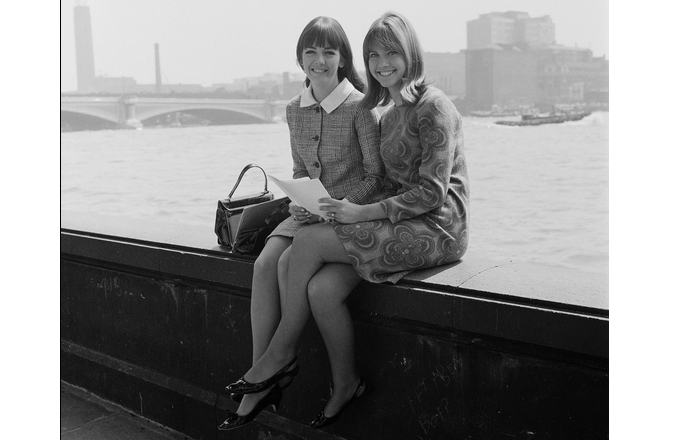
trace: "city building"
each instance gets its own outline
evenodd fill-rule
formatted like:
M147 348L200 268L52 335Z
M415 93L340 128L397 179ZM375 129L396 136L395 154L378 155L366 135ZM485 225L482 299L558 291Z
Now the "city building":
M529 106L539 101L537 86L537 65L534 53L513 45L498 45L494 48L473 50L466 50L466 108L470 111L476 110L483 111L491 110L493 106L510 107Z
M303 72L299 73L295 73L283 72L283 81L282 98L288 100L298 95L303 91L305 83L305 75Z
M538 18L523 18L515 21L514 30L515 44L524 44L531 48L546 46L555 44L555 26L550 16L546 15Z
M462 99L466 93L466 54L464 50L457 53L438 53L428 52L424 53L425 67L426 78L431 81L433 85L441 90L453 100Z
M223 83L215 84L216 91L220 93L237 93L251 98L262 99L290 99L302 92L305 76L303 72L298 73L292 72L285 72L281 74L271 73L267 73L259 77L254 77L236 78L230 83Z
M516 45L520 47L528 47L532 48L555 44L555 26L548 14L538 18L531 18L528 13L512 11L502 13L494 12L480 15L478 19L467 22L467 50L485 49L500 45Z
M97 76L94 81L94 88L91 92L113 94L117 94L138 93L138 85L133 77L119 77Z
M554 45L537 50L536 54L538 74L538 87L540 91L540 103L545 104L554 104L580 102L604 104L608 103L609 64L605 57L594 57L592 51L588 49L569 47Z
M467 48L457 53L425 53L425 73L430 82L449 96L461 113L473 111L489 111L496 107L545 107L563 104L595 104L602 108L607 108L609 96L609 64L605 57L594 57L590 49L563 46L556 42L555 25L550 16L532 17L526 12L509 11L482 14L476 19L467 22ZM155 84L137 84L133 77L95 76L91 18L88 6L75 6L74 13L78 93L121 94L213 94L223 98L289 100L303 91L305 76L303 72L268 73L258 77L237 78L233 82L204 86L197 84L163 84L159 56L159 45L155 43ZM367 78L364 72L358 72L366 83Z
M555 26L549 16L532 18L525 12L510 11L504 13L496 12L480 15L478 19L467 22L466 79L465 105L467 111L487 111L497 107L547 107L563 104L596 104L607 107L608 99L609 65L605 57L596 58L590 49L563 46L555 42Z

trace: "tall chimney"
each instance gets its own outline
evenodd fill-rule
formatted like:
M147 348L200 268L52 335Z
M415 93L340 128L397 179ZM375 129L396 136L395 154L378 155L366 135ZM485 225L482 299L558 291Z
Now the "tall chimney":
M160 64L159 47L158 43L155 43L155 90L158 94L162 93L161 71Z
M88 6L74 6L75 43L78 91L83 93L94 92L96 88L95 83L94 58L90 12Z

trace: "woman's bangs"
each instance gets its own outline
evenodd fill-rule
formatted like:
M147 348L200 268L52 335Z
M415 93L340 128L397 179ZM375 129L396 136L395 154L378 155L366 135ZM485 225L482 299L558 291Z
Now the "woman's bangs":
M341 51L341 40L337 31L330 26L321 26L318 24L306 33L302 46L303 48L310 47L319 47L336 49Z
M372 30L368 36L365 49L368 54L373 51L374 46L379 46L386 50L393 50L399 52L403 52L399 43L393 32L387 27L382 25Z

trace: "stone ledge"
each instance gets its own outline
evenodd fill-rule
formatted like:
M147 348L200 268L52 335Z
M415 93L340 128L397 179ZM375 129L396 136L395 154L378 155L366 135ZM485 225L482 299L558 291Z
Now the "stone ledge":
M565 271L518 265L503 266L469 260L440 268L413 273L395 285L388 283L379 284L361 283L350 303L356 312L435 326L453 331L474 333L506 339L518 343L530 344L608 359L608 311L581 297L580 292L594 293L593 298L602 296L595 293L600 287L594 276L579 277ZM132 271L148 271L207 284L225 285L240 288L242 296L248 296L251 283L253 257L233 255L212 246L206 249L178 244L190 238L189 228L181 227L182 238L171 239L167 228L159 228L169 239L164 243L124 236L115 236L63 228L61 235L61 252L67 259L97 261L104 265L116 265ZM585 278L588 284L580 283Z
M451 288L480 293L487 296L532 305L552 304L556 308L608 317L608 275L588 273L550 267L484 260L468 250L465 258L456 264L414 272L406 276L398 285L408 285L438 290ZM213 231L190 225L154 222L149 229L145 221L122 218L113 218L73 212L62 212L62 231L81 233L115 241L119 240L152 246L177 249L186 254L190 252L201 255L213 255L228 259L239 270L240 266L236 262L253 261L254 256L227 253L218 245ZM166 270L171 265L171 261L163 260Z

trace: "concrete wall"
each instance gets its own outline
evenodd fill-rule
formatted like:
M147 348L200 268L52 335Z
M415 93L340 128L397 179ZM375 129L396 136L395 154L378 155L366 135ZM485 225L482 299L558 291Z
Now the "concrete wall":
M216 246L213 232L181 225L142 224L64 213L61 234L61 376L64 381L81 387L197 439L317 439L574 438L608 438L608 313L606 277L519 265L480 261L469 255L456 265L415 273L395 285L361 283L349 300L355 323L358 367L374 386L374 392L351 407L338 423L324 431L313 431L307 426L329 396L329 363L315 323L309 323L300 349L300 374L286 392L278 413L262 412L254 422L238 430L218 434L215 427L224 419L224 410L237 408L223 392L225 385L241 376L250 366L251 350L249 299L253 257L227 255Z

